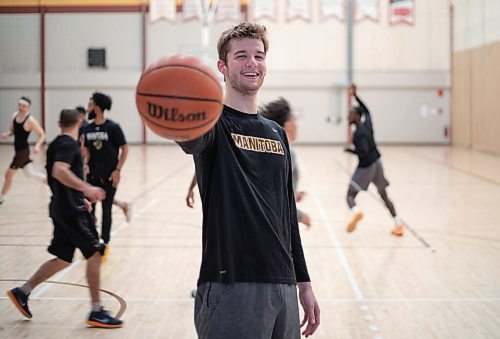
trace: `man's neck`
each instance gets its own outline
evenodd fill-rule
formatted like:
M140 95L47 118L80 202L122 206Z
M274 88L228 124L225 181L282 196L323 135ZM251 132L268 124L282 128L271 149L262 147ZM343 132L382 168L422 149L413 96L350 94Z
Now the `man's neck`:
M229 87L226 87L226 94L224 99L224 103L229 106L239 111L250 114L257 114L257 93L253 94L245 95Z
M21 120L26 117L29 113L28 111L23 112L25 113L18 111L17 114L17 116L21 118Z
M96 112L96 117L94 121L95 124L97 125L101 125L105 123L106 122L106 118L103 113L101 114L97 114Z
M77 128L73 128L69 129L62 129L61 131L61 135L67 135L71 137L72 139L77 140L78 140L78 133L79 129Z

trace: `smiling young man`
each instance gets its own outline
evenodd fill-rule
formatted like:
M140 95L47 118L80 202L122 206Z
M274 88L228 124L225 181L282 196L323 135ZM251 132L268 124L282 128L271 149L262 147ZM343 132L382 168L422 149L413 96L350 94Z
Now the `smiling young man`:
M224 76L226 91L223 111L220 119L212 130L196 140L179 144L187 154L193 154L202 203L203 215L202 259L195 302L195 325L199 338L230 339L300 338L300 324L296 286L298 285L300 301L304 310L302 325L307 325L303 333L307 337L314 333L320 322L319 307L312 289L300 239L292 182L290 153L285 131L276 123L257 114L257 94L266 76L266 56L268 45L265 27L257 24L242 23L222 33L218 43L219 60L217 65L219 70Z

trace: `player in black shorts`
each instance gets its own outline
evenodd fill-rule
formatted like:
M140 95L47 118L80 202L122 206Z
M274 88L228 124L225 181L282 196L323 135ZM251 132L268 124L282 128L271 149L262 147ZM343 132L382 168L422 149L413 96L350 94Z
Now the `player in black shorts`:
M349 87L349 93L353 96L356 101L357 106L353 106L349 113L349 123L355 125L356 129L353 136L353 142L355 149L347 148L346 151L356 154L359 158L359 162L350 182L347 194L347 202L352 211L352 215L347 227L347 232L351 232L355 230L358 222L363 218L363 214L355 202L355 198L360 190L367 190L369 184L373 182L377 188L379 194L394 219L394 228L391 233L397 236L402 236L404 233L404 227L400 218L397 216L394 205L387 195L386 188L389 184L384 175L383 167L380 158L381 156L374 139L373 127L370 112L366 106L357 95L356 88L354 84ZM360 121L364 115L364 122Z
M52 196L49 208L49 214L52 219L54 226L53 240L47 250L56 257L44 263L24 285L12 289L6 292L14 304L25 317L33 318L28 306L29 295L34 288L71 264L76 247L80 250L87 260L87 276L92 304L92 309L86 324L91 326L109 328L121 327L122 321L112 317L102 307L99 294L101 256L104 250L104 245L100 244L94 222L90 211L92 202L105 199L105 192L100 188L91 185L83 181L83 174L82 159L78 140L78 130L80 122L78 111L67 109L61 111L59 124L61 129L61 134L54 139L47 151L47 162L46 167L48 178L48 183L52 192Z
M34 117L29 114L29 110L31 103L30 99L26 97L20 97L18 105L18 111L13 114L13 117L8 131L2 134L2 139L7 140L10 136L14 135L14 141L15 155L5 174L5 180L0 195L0 205L2 204L6 195L9 192L16 170L22 168L27 177L37 179L44 182L46 179L45 175L32 169L28 139L31 131L35 131L39 137L33 149L33 153L37 154L41 146L45 139L45 133Z
M128 153L128 147L125 137L121 128L118 124L105 117L104 111L111 109L112 102L110 97L96 91L89 100L87 111L90 113L95 113L96 119L87 126L84 132L84 158L89 167L89 172L87 176L87 181L91 184L103 188L106 193L106 197L102 202L102 223L101 238L105 244L109 244L112 221L112 206L115 194L121 178L120 172L126 160ZM105 259L108 253L106 252Z

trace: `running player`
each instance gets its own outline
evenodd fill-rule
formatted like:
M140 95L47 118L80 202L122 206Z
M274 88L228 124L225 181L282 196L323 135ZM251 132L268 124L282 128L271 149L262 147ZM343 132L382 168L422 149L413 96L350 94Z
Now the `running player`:
M83 180L82 158L78 141L78 130L81 121L77 110L66 109L61 111L59 124L62 133L54 139L47 151L47 162L46 166L48 181L52 194L49 210L54 226L53 239L47 251L56 257L45 262L25 284L7 291L8 296L21 313L28 318L33 318L28 306L29 296L32 290L58 272L69 266L72 261L76 247L80 250L87 260L87 278L89 285L91 300L91 311L87 321L88 325L97 327L108 328L121 327L122 321L112 317L102 307L99 292L101 256L105 245L99 243L98 236L92 216L90 212L91 203L105 198L105 192L100 188L90 185Z
M363 217L363 213L356 204L355 199L360 190L367 190L369 184L373 182L377 188L379 194L388 209L394 220L394 227L391 233L397 236L403 236L404 232L404 227L401 220L396 213L394 205L387 195L386 188L389 184L384 175L380 152L378 151L374 136L371 114L366 106L357 95L356 87L353 83L349 88L349 94L355 98L357 105L351 108L348 117L349 123L356 126L353 138L354 148L347 148L346 151L357 155L359 160L358 166L352 176L347 193L347 203L353 213L347 227L347 232L353 232L356 228L358 223ZM365 121L360 121L363 116Z
M45 139L45 134L42 128L34 117L29 114L29 109L31 105L31 100L24 96L19 99L18 106L18 111L13 114L13 118L8 131L2 134L3 139L7 140L10 136L14 135L14 141L15 155L5 174L5 178L0 195L0 206L4 201L5 197L11 188L12 182L17 169L21 168L27 177L37 179L46 183L46 178L45 174L33 170L30 157L30 151L28 143L28 138L32 130L38 134L38 139L33 149L33 153L37 154Z

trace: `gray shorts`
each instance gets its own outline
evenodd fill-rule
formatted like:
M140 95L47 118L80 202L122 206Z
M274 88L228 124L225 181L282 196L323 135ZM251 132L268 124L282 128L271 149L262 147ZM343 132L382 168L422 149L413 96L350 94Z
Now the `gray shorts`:
M198 286L195 301L194 320L197 334L199 339L280 339L300 339L300 323L296 285L264 283L223 283L207 282Z
M351 179L350 186L351 186L358 190L366 190L372 181L378 189L383 189L390 185L385 177L383 167L379 157L374 163L367 167L357 167Z

